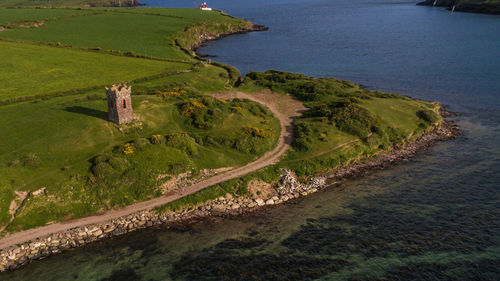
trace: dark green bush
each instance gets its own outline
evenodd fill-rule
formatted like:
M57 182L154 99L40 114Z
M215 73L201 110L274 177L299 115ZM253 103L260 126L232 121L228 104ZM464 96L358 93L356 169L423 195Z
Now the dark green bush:
M425 110L420 110L416 113L418 117L430 123L434 123L440 120L438 114L431 110L423 109Z
M183 133L179 133L181 134L173 134L167 135L166 140L166 145L173 147L185 152L187 154L191 156L197 156L199 152L198 147L194 139L189 136L190 135Z
M178 105L181 115L185 117L189 123L195 127L202 129L209 129L221 124L225 117L231 112L230 108L230 104L208 96L198 98L186 100Z
M133 141L134 144L137 149L141 149L149 145L150 145L150 141L148 139L144 138L139 138Z
M377 119L366 109L358 105L359 99L353 97L349 97L340 100L318 105L312 108L309 114L316 117L324 117L335 122L336 126L341 130L357 136L361 138L366 138L373 132L379 131Z
M114 172L113 168L107 163L105 162L101 162L92 166L91 170L94 175L100 177L107 177L113 174Z
M121 172L122 171L126 170L129 166L127 159L120 157L111 157L108 162L111 167L116 170Z
M127 160L121 157L115 157L108 154L101 154L92 159L93 164L91 168L91 172L98 177L108 177L112 178L116 174L120 174L129 168L130 166Z
M167 141L166 140L165 136L158 134L153 135L150 139L150 142L153 144L157 145L158 144L163 144Z
M95 164L96 164L109 161L109 159L112 157L108 154L104 153L105 154L101 154L95 157L92 162Z
M185 163L176 163L174 164L170 164L168 168L169 172L172 174L176 175L181 173L186 172L187 168L188 168Z
M297 150L302 151L306 151L312 148L312 136L311 138L312 131L310 127L307 123L299 123L295 126L294 131L294 138L292 144L293 147Z

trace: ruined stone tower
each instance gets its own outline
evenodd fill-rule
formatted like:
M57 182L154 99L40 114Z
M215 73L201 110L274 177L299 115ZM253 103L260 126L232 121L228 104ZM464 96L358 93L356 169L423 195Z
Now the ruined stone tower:
M131 100L131 87L123 83L117 83L108 88L108 87L105 88L107 96L108 106L108 119L118 124L121 124L129 122L133 120L133 112Z

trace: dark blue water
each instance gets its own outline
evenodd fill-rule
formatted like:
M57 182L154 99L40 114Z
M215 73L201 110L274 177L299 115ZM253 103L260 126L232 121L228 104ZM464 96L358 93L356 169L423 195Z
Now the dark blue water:
M253 216L205 221L189 226L144 231L70 251L29 265L18 271L0 277L9 280L250 280L500 280L500 76L500 17L476 14L456 13L425 7L419 7L408 1L370 0L294 0L263 1L219 0L209 2L210 6L270 27L269 31L232 36L209 44L199 52L218 56L215 60L236 66L244 73L254 70L278 69L318 76L330 76L353 80L370 88L399 93L422 99L441 101L459 114L455 119L465 132L459 139L442 143L421 154L412 161L318 193L297 202L278 207ZM192 7L192 1L144 1L152 5L174 7Z

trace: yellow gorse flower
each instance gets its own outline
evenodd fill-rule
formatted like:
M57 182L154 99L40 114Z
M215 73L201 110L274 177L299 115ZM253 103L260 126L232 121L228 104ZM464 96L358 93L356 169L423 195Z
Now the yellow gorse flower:
M191 117L195 110L201 108L205 108L207 107L203 104L197 101L189 101L183 105L181 113L182 115L188 118Z
M244 130L245 132L250 134L255 137L267 138L268 137L273 137L276 135L270 130L266 129L262 129L255 127L245 127Z
M164 98L174 97L178 97L186 94L187 92L184 90L177 87L175 87L171 90L163 92L161 91L156 91L156 94Z
M128 144L124 144L122 148L122 152L126 155L128 155L134 153L136 149L135 145L132 143L126 143Z

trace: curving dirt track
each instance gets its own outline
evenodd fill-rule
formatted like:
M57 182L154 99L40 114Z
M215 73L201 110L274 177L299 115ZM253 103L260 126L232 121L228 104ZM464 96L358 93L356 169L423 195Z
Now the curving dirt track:
M264 91L259 93L249 94L238 92L230 92L211 95L221 99L230 99L237 98L248 99L262 104L270 109L275 116L280 120L281 128L281 132L278 144L273 150L266 153L259 159L246 165L212 177L187 187L184 187L181 192L171 195L158 197L150 200L133 204L123 208L110 210L103 213L74 220L63 222L53 224L8 235L0 239L0 249L5 249L15 245L41 237L73 228L80 227L91 224L105 223L107 221L143 210L150 209L163 205L181 198L218 183L242 176L277 162L290 146L293 135L293 118L299 116L305 108L302 103L294 99L288 95L279 94L268 91Z

